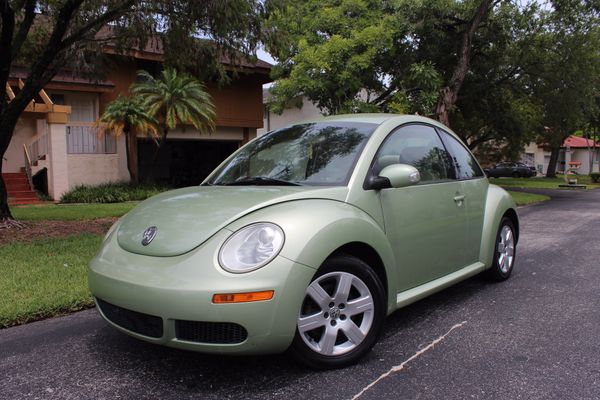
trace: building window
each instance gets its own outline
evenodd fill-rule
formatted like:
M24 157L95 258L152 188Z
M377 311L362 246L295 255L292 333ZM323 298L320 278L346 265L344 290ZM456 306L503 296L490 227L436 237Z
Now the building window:
M99 135L96 128L92 126L72 125L67 125L67 150L68 154L115 154L117 150L116 139L113 135Z
M100 135L95 125L99 114L99 97L97 93L87 92L83 92L62 91L60 92L53 92L49 94L53 103L71 106L71 111L66 128L67 154L113 154L117 152L116 138L110 135Z

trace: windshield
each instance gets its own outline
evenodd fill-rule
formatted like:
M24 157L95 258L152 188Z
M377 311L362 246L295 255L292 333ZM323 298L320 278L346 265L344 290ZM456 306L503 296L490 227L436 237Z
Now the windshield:
M340 122L332 122L311 123L291 126L270 132L254 140L240 150L228 163L217 170L206 183L212 185L317 185L338 186L347 185L357 159L368 138L378 125L369 123Z

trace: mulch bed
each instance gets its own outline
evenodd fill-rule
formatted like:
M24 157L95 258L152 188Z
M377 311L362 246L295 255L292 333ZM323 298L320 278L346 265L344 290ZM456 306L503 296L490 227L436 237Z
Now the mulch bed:
M106 233L110 227L118 218L108 217L106 218L100 218L92 220L74 221L54 221L50 220L44 221L29 221L25 222L25 228L19 229L12 228L10 229L0 229L0 245L7 244L13 242L31 242L37 240L51 238L59 238L84 233L98 234L102 235Z

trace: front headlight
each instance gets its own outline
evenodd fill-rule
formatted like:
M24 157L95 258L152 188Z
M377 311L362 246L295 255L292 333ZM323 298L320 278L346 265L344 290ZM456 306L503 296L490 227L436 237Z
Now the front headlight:
M256 223L245 227L232 234L222 246L219 253L219 262L223 269L229 272L236 273L242 273L251 271L259 268L270 262L280 251L284 242L284 233L280 227L271 223Z

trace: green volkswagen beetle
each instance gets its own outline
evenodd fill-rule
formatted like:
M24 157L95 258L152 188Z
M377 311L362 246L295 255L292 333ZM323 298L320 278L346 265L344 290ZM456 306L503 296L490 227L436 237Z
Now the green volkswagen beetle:
M439 123L421 116L369 114L330 117L289 126L254 139L223 162L201 185L163 193L141 203L110 228L100 250L89 266L89 284L101 316L117 329L145 341L183 349L222 354L256 354L289 351L301 361L316 368L335 368L355 362L376 344L387 314L484 270L495 280L507 279L513 269L519 226L515 203L503 189L489 183L476 160L454 133Z

